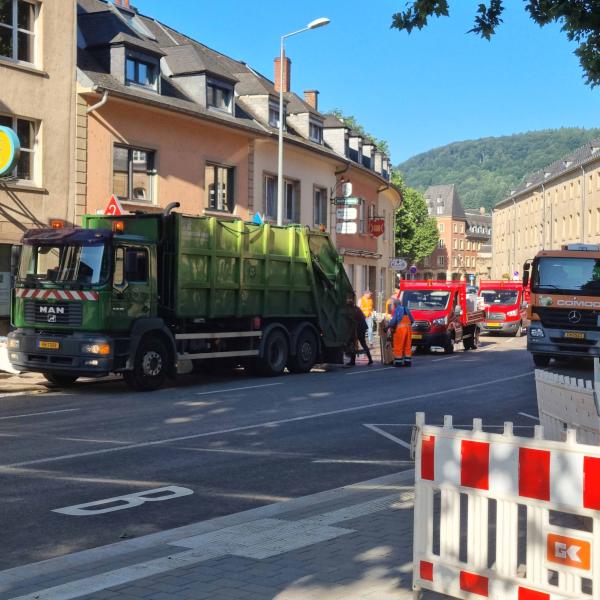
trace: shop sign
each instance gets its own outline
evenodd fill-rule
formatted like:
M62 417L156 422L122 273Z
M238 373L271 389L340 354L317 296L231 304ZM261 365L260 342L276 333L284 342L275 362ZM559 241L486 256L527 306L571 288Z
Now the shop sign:
M0 177L10 175L18 161L20 153L20 143L17 134L11 129L0 125Z
M336 197L334 200L334 204L337 206L358 206L362 200L357 197Z
M348 208L338 208L336 211L336 216L338 220L343 221L349 221L356 220L358 216L358 209L353 207Z
M369 220L369 234L375 237L378 237L384 234L385 228L385 220L382 218L374 218Z

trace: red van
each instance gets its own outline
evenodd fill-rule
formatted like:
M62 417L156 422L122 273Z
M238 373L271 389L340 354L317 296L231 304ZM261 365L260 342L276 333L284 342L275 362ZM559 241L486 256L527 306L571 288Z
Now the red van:
M428 350L435 346L443 348L446 353L453 352L456 344L462 342L465 350L476 349L479 344L480 323L484 320L484 312L478 309L467 295L465 282L456 281L412 280L402 280L400 284L399 295L407 304L415 320L412 326L412 344L419 349Z
M522 281L495 280L480 281L479 295L483 301L485 309L485 320L482 325L483 331L503 333L514 336L521 336L524 330L529 324L527 317L527 309L529 298L529 290L523 287Z

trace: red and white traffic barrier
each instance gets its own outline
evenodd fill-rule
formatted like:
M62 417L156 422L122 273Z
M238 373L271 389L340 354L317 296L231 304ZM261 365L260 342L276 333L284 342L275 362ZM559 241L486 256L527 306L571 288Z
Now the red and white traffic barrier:
M533 438L514 437L512 423L505 423L503 434L483 432L481 419L474 419L472 430L453 429L451 416L444 417L444 427L426 426L423 413L417 413L415 484L414 560L413 584L415 590L428 589L459 598L493 598L499 600L533 600L600 599L600 447L577 444L574 431L568 430L565 442L543 440L543 427L536 426Z
M68 290L15 288L15 293L16 297L21 298L41 300L49 300L47 299L74 301L96 301L100 298L98 292L92 291L86 291Z

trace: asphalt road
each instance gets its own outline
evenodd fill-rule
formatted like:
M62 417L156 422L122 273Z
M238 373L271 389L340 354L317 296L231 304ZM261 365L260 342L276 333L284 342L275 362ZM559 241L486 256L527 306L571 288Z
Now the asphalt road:
M304 375L285 375L275 379L252 378L239 371L225 377L200 376L180 378L175 386L152 393L131 393L121 381L80 385L66 392L0 398L0 452L2 553L0 559L2 569L155 532L412 468L408 447L415 411L426 411L428 422L441 423L444 414L453 414L455 424L469 424L474 417L482 417L485 425L498 426L509 419L522 428L516 431L529 436L537 414L532 362L522 338L484 338L483 347L474 352L417 356L412 369L375 366L337 367ZM84 515L54 511L75 506L169 486L178 486L170 499L149 501L117 500L84 508ZM124 507L97 514L89 512Z

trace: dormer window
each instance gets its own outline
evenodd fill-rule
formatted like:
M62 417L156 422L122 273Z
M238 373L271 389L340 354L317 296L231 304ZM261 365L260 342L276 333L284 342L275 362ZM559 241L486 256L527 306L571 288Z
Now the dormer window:
M309 124L309 139L317 143L321 144L323 139L323 127L319 124L312 121Z
M279 118L280 114L279 109L279 105L275 102L269 102L269 108L268 121L270 126L275 127L279 127Z
M157 66L153 64L131 57L127 57L126 62L126 83L130 85L132 84L157 91Z
M209 80L207 83L207 106L216 109L231 113L232 111L233 88L226 83L213 80Z

